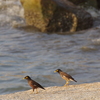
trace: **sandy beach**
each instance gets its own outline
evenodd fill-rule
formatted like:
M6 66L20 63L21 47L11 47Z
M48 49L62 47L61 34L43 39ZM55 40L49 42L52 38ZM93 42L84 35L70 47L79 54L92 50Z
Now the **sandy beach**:
M91 83L76 85L70 85L66 87L62 86L60 87L56 86L52 87L48 87L44 88L47 90L38 89L39 91L39 93L37 94L32 92L32 88L31 90L19 92L5 95L0 95L0 100L99 100L100 98L100 82L96 82L98 83Z

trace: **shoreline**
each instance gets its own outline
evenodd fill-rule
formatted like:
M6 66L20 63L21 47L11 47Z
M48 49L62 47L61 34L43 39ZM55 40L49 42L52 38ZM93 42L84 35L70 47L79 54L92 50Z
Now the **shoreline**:
M0 100L99 100L100 98L100 82L95 82L97 83L88 83L76 85L70 85L66 87L64 86L58 86L48 87L44 88L47 90L38 89L39 91L39 93L38 94L32 93L32 89L30 90L18 92L10 94L2 95L0 95Z

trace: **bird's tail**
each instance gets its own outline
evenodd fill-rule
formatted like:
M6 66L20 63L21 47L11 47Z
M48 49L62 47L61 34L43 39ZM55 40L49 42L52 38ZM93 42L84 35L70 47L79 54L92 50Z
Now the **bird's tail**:
M43 87L41 88L45 90L45 88Z
M77 82L74 78L73 81Z
M45 90L45 88L41 86L39 87Z
M71 77L71 81L78 82L73 78Z

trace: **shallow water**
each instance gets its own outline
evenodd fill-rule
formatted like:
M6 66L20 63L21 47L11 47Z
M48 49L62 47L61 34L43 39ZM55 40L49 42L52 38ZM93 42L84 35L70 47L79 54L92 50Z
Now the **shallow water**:
M23 14L23 10L20 4L17 0L12 0L6 1L0 0L0 6L2 9L0 9L0 19L1 23L0 24L0 94L5 94L10 93L27 90L31 88L27 85L27 81L22 79L22 78L27 75L31 76L31 77L45 87L48 86L60 86L64 85L65 81L56 73L53 71L59 68L63 70L71 75L79 82L76 83L72 82L69 84L78 84L94 82L99 82L100 80L100 27L99 25L97 28L90 29L85 31L76 32L75 34L69 35L49 34L36 32L32 32L21 30L19 30L12 27L16 26L18 24L23 24L24 22ZM99 18L100 15L100 11L96 11L92 9L91 10L87 10L94 16ZM98 25L99 21L96 20L95 24L97 23ZM1 3L2 3L2 7L1 7Z

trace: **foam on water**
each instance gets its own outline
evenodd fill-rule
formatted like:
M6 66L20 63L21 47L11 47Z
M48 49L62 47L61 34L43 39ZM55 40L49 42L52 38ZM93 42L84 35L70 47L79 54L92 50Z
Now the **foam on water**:
M100 10L98 10L95 8L92 7L85 10L88 11L92 16L93 17L100 17Z
M19 1L20 0L7 0L9 1L5 0L7 1L1 0L0 3L0 9L1 7L0 12L0 23L1 21L0 26L7 25L14 26L14 24L23 24L24 22L24 10L21 5Z

